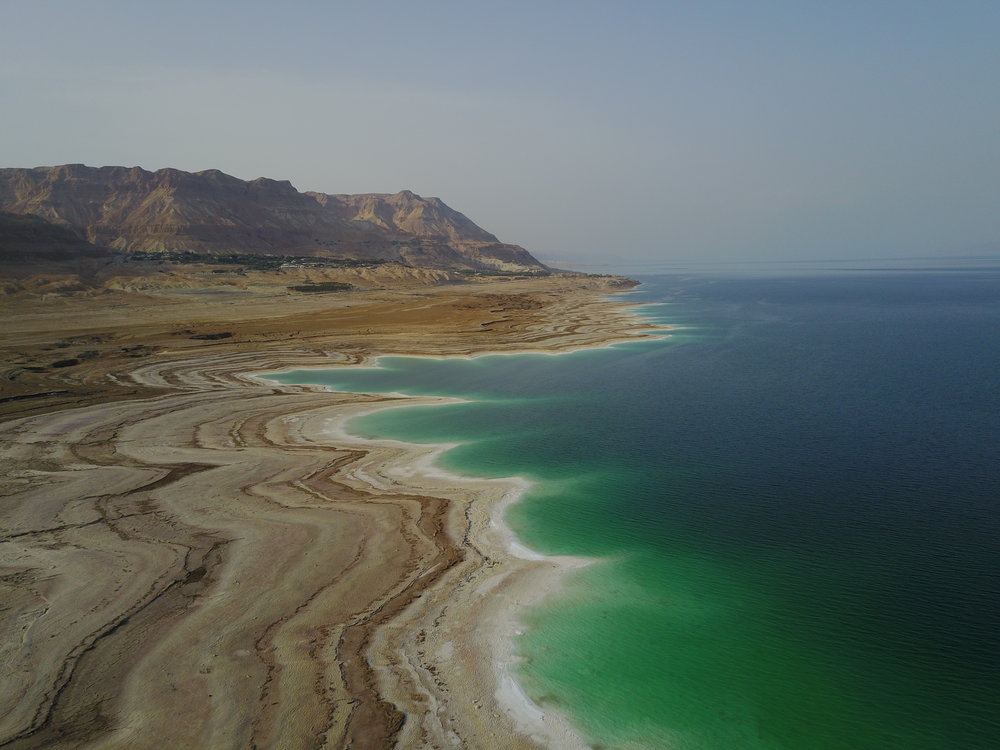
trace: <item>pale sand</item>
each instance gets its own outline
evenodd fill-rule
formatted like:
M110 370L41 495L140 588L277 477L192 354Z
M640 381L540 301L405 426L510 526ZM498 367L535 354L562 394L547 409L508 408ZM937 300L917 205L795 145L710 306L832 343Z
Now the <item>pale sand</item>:
M511 678L511 641L521 609L539 600L576 561L524 556L498 518L523 488L520 482L458 478L432 465L437 448L361 440L337 429L353 414L398 403L399 399L266 384L246 373L360 362L376 353L451 354L532 349L562 350L633 338L648 330L622 307L599 299L607 290L592 282L539 280L495 285L374 292L335 300L255 298L253 308L215 299L16 300L7 311L5 421L0 425L3 525L0 547L0 742L4 747L351 748L420 747L514 748L579 746L579 740L558 716L535 709ZM98 354L62 369L45 363L92 347ZM231 329L232 340L191 341L188 332Z

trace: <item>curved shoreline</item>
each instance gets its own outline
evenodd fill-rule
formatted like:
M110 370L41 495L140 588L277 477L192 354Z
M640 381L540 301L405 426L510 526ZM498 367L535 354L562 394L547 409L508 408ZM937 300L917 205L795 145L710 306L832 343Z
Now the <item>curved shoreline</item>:
M556 591L563 576L592 562L582 558L540 555L523 547L502 519L508 507L519 500L532 483L520 477L486 478L457 474L436 466L436 458L457 444L409 442L360 436L347 430L347 422L382 410L462 402L448 397L404 396L397 402L340 409L335 417L317 417L317 424L301 426L303 438L366 451L370 455L345 475L363 485L398 494L442 496L455 505L450 517L463 519L451 533L462 532L461 543L476 551L479 559L424 591L422 601L399 615L392 628L422 634L419 642L412 640L406 658L410 667L423 673L420 683L425 686L434 683L436 711L450 723L486 724L472 727L472 734L498 746L507 746L495 726L497 716L504 716L514 731L545 747L563 750L578 750L588 747L566 718L550 710L542 710L525 693L511 671L516 659L512 640L523 628L518 618L525 610ZM393 666L387 662L381 680L386 693L400 699L406 692L406 676L393 673ZM492 662L492 669L468 673L468 665L454 655L482 652L476 660ZM376 654L400 650L400 644L377 638L373 645ZM404 731L398 746L419 746ZM491 719L485 722L474 720L480 714Z
M495 694L509 658L484 649L483 621L517 626L501 616L561 573L556 563L513 557L493 515L513 498L511 483L411 470L430 461L426 449L367 445L327 434L333 409L338 416L398 404L403 399L266 384L246 373L368 362L374 353L423 355L580 348L641 338L654 328L588 289L513 308L503 331L482 332L496 317L497 296L475 297L478 290L450 289L405 296L390 319L381 293L367 308L351 298L313 318L302 300L303 314L227 323L244 338L178 348L173 326L187 308L152 310L153 320L130 339L161 350L140 360L98 357L39 381L50 408L0 423L4 520L0 546L0 586L9 608L0 615L3 691L0 695L0 747L403 747L448 746L529 748L566 739L565 724L545 729L500 707L521 703L516 693ZM22 312L19 346L33 345L45 356L50 307L42 304L33 318ZM122 314L113 309L73 323L99 343ZM289 347L286 334L313 325L313 351ZM371 321L399 333L377 340L356 321ZM224 300L211 309L212 320L241 313ZM508 283L503 294L540 294L536 283L518 291ZM409 312L419 297L420 319Z

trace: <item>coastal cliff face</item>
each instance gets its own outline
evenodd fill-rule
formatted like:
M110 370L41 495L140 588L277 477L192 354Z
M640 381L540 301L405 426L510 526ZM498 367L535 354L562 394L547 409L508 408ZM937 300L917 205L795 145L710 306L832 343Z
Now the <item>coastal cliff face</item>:
M51 167L0 169L0 211L37 216L56 226L72 229L79 238L95 245L125 252L175 252L264 254L393 261L415 266L460 270L525 272L548 270L524 248L503 243L437 198L424 198L406 190L395 194L334 195L298 192L289 182L260 178L246 182L217 170L190 173L170 168L152 172L136 167L88 167L80 164Z

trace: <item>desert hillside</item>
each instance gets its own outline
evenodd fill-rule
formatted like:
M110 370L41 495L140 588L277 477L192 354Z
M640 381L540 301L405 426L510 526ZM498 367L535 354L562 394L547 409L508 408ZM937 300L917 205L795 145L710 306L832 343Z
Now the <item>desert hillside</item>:
M503 243L437 198L424 198L406 190L393 194L333 195L300 192L288 182L262 178L244 181L214 169L193 173L172 169L149 171L136 167L94 167L72 164L53 167L0 169L0 211L34 216L73 231L78 238L94 245L128 253L256 254L392 262L433 269L515 272L543 272L548 269L522 247Z

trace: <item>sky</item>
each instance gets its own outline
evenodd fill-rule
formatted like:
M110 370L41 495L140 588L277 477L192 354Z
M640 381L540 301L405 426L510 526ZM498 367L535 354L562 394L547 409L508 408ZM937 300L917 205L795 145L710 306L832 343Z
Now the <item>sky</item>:
M0 0L0 167L29 167L73 163L223 171L240 178L288 179L300 190L342 193L411 191L440 198L504 241L523 245L544 261L572 266L683 261L800 260L1000 254L1000 1L851 0L549 1L480 2L312 0L284 1Z

